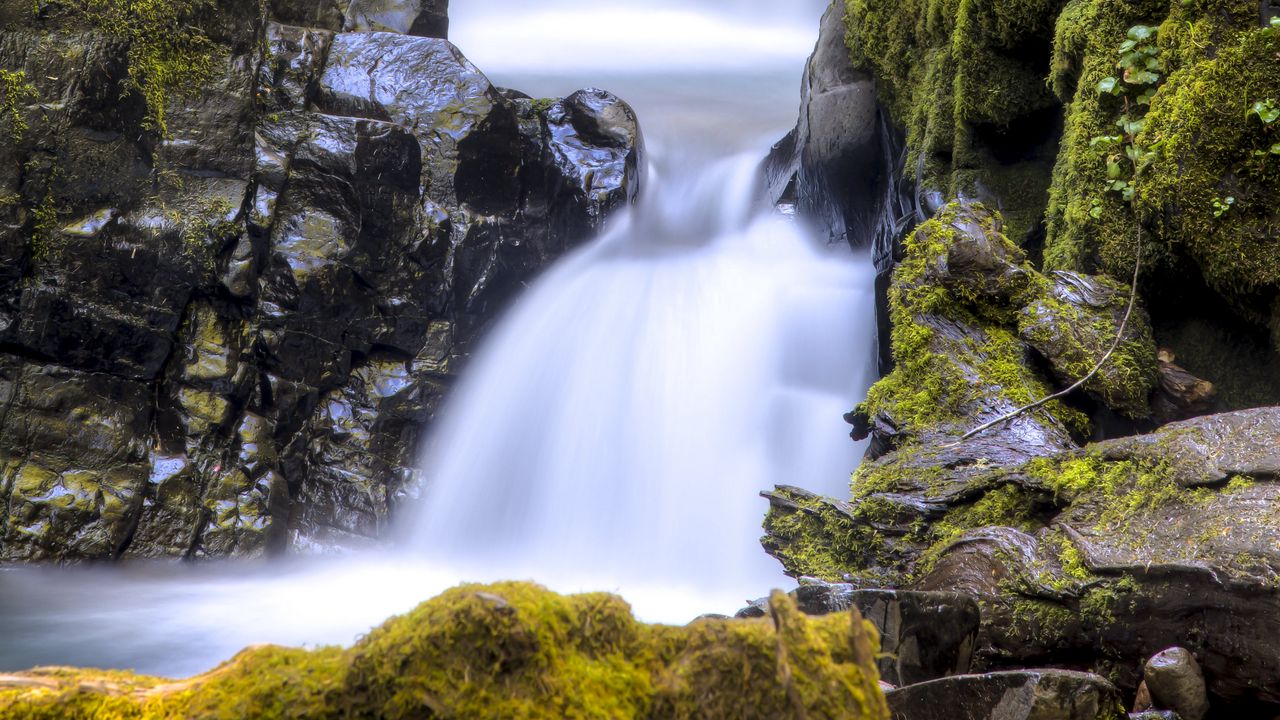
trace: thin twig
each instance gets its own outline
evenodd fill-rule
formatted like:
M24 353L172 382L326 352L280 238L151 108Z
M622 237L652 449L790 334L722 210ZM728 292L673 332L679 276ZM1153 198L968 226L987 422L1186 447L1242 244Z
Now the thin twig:
M1094 378L1109 360L1122 342L1136 303L1137 289L1142 262L1142 239L1141 224L1137 229L1137 246L1134 271L1127 308L1114 341L1109 349L1088 374L1067 388L1061 391L1019 408L996 419L980 426L963 435L958 442L964 442L979 434L1070 394Z

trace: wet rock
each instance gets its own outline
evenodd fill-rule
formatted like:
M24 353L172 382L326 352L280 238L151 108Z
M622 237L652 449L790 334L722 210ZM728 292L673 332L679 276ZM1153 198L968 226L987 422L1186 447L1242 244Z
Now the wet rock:
M1213 383L1195 376L1174 362L1176 357L1172 350L1162 347L1158 352L1158 376L1159 384L1156 392L1152 399L1152 408L1155 419L1163 424L1206 414L1212 410L1216 400L1217 391Z
M979 608L972 599L959 594L938 592L926 593L902 591L857 589L854 585L803 579L802 585L789 594L803 613L819 616L843 612L855 607L862 616L876 627L881 639L881 654L876 662L881 678L894 685L909 685L951 675L970 672L979 626ZM769 612L768 598L754 602L736 615L740 618L764 617Z
M1176 712L1168 711L1150 710L1146 711L1129 713L1127 717L1131 720L1181 720L1181 718Z
M844 3L833 2L823 16L817 45L805 68L798 126L773 148L764 166L772 202L794 204L799 213L825 229L831 238L860 246L869 243L879 195L880 126L873 78L868 72L854 68L844 41Z
M1209 709L1204 677L1194 656L1187 649L1175 647L1160 652L1148 660L1144 667L1145 682L1155 706L1175 711L1184 720L1202 720Z
M1124 334L1117 349L1084 386L1084 390L1097 394L1107 406L1131 418L1140 419L1151 415L1149 397L1154 385L1154 342L1148 318L1139 303L1125 324L1130 290L1105 276L1090 277L1068 272L1055 272L1048 276L1051 284L1037 299L1022 309L1018 322L1019 336L1049 361L1059 382L1069 384L1084 379L1115 344L1119 328L1124 324Z
M1154 706L1149 689L1144 680L1138 687L1133 706L1133 713L1139 713L1152 710Z
M346 13L344 29L348 31L386 31L433 38L446 38L448 30L448 0L350 0Z
M850 605L854 607L880 631L883 656L877 662L882 678L901 687L952 675L958 675L970 672L978 634L980 613L978 606L972 599L959 594L938 592L926 593L880 590L861 590L851 593Z
M131 81L129 46L87 16L9 8L22 17L0 37L0 67L25 79L14 107L26 127L18 139L12 113L1 113L0 186L0 362L11 393L0 442L0 560L251 555L376 541L413 473L419 439L475 339L518 288L554 259L585 240L638 191L643 144L635 114L619 99L598 89L539 103L500 92L444 37L447 21L444 0L277 0L262 6L239 0L203 8L183 19L215 52L191 87L165 88L162 123ZM53 420L62 412L109 421L106 437ZM41 403L42 378L63 378ZM97 452L114 447L110 463Z
M943 718L965 718L969 720L1095 720L1115 716L1119 707L1119 694L1110 683L1097 675L1059 670L1003 672L951 677L905 687L886 693L892 717L904 720L931 720Z

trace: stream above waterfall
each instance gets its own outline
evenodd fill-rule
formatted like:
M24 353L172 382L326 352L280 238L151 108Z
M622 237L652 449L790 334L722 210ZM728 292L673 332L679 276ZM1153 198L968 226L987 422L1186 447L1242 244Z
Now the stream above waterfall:
M0 672L41 664L77 664L182 676L204 671L245 645L349 643L369 627L462 580L533 579L560 591L617 590L647 621L684 622L703 612L728 613L790 581L757 543L766 504L757 493L781 483L841 496L861 453L840 418L874 379L872 269L866 256L817 242L796 222L762 203L758 168L769 146L794 124L803 61L811 48L823 3L712 2L599 4L576 0L542 3L455 1L450 39L496 83L537 96L563 96L585 85L604 88L627 100L638 113L650 162L639 201L598 237L563 259L527 289L476 352L424 452L421 512L402 511L404 547L332 558L0 571Z

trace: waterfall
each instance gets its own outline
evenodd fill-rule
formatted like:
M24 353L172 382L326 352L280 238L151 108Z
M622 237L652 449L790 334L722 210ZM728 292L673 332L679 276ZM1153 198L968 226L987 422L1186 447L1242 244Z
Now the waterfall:
M249 643L350 643L360 632L458 582L530 578L560 591L621 591L643 620L684 622L703 612L731 613L749 600L791 583L757 543L766 503L757 494L781 482L841 496L860 453L840 419L873 379L872 266L867 256L816 243L799 222L762 205L758 167L769 145L794 123L800 70L814 38L823 0L698 2L468 0L454 3L452 38L495 82L539 95L561 96L587 84L607 87L636 106L652 161L638 205L621 213L607 232L556 264L524 293L473 356L424 453L425 484L418 512L407 512L407 551L261 564L166 565L0 573L0 672L40 664L80 664L181 676L206 670Z
M757 492L785 482L842 494L856 455L841 421L870 373L871 263L841 247L818 247L797 223L760 204L759 153L747 153L710 163L666 163L669 171L651 178L642 202L603 237L563 261L537 283L502 322L469 367L426 454L427 489L412 541L438 557L500 577L585 578L624 590L635 583L701 589L723 602L740 602L786 582L777 564L759 549L760 523L767 505Z

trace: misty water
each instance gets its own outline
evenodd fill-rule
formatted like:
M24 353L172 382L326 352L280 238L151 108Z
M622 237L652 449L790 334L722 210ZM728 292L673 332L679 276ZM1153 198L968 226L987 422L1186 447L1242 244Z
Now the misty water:
M0 671L45 664L78 664L180 676L207 670L249 643L346 644L374 625L461 581L532 579L561 591L620 591L644 620L683 623L705 612L729 613L773 588L793 585L758 545L766 504L757 493L780 483L841 495L860 454L840 419L872 381L872 273L868 259L811 237L802 226L763 204L758 169L768 147L794 124L803 64L814 43L823 2L704 1L695 3L453 0L451 40L496 83L538 96L562 96L584 86L605 87L632 103L640 118L650 162L640 201L598 238L556 264L521 296L474 356L424 451L419 510L407 510L399 548L335 558L203 564L144 564L110 568L0 571Z

